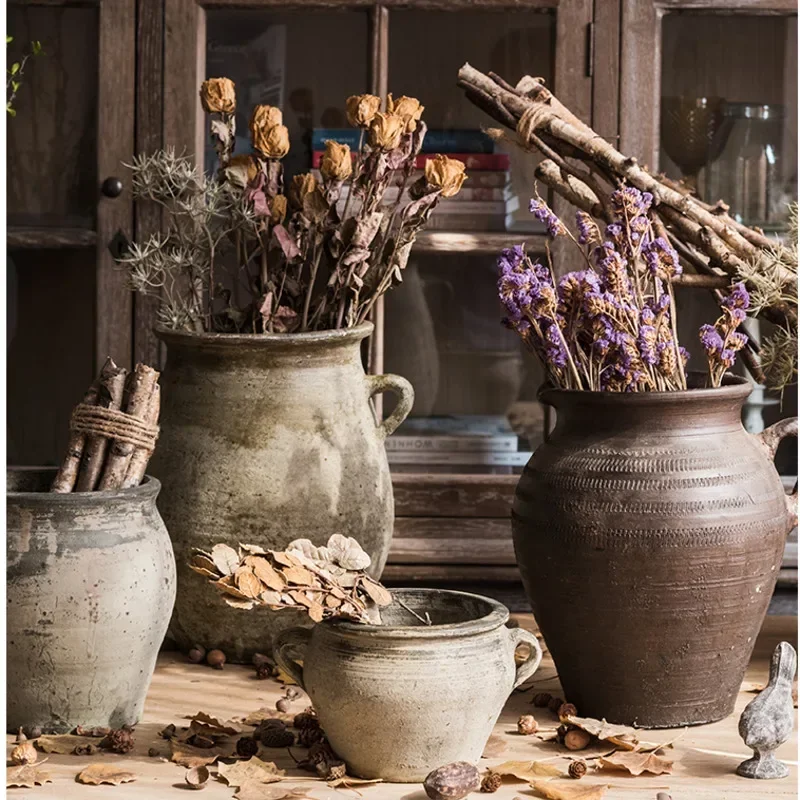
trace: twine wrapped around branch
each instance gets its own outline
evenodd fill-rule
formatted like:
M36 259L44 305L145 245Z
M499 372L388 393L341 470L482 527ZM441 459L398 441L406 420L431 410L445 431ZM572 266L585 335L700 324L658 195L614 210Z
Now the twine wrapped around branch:
M70 432L91 435L99 435L107 438L111 438L146 450L151 454L154 450L159 434L159 426L137 418L124 412L80 403L74 410L71 418L70 427Z

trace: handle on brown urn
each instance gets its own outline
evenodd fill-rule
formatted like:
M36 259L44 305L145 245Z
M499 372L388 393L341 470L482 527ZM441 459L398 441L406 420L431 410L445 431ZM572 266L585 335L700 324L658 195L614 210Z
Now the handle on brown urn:
M294 627L280 632L275 639L273 646L273 656L276 664L298 684L305 691L303 670L303 666L285 651L291 650L303 652L303 659L312 634L311 628Z
M385 391L392 391L398 398L397 405L391 414L379 424L378 429L380 435L385 438L392 434L408 415L413 407L414 397L414 390L412 384L406 379L400 376L392 374L385 374L381 375L366 375L370 397Z
M781 440L789 436L798 437L798 417L792 417L777 422L756 436L766 451L770 459L773 460ZM790 521L789 531L798 524L798 487L796 482L792 493L786 495L786 506Z

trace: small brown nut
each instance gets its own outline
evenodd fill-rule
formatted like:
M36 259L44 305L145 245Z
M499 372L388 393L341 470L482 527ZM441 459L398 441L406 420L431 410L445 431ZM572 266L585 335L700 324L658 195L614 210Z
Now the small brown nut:
M543 692L534 695L532 699L532 704L537 707L544 708L548 706L552 697L549 693Z
M290 711L291 705L291 701L285 697L281 697L276 703L276 709L282 713L286 713Z
M571 703L565 702L558 708L557 713L560 720L564 720L568 717L574 717L578 715L577 707Z
M299 730L298 742L301 746L309 748L320 741L325 737L321 727L317 726L307 726Z
M297 699L300 695L300 691L296 687L292 686L287 686L285 689L285 697L290 701Z
M423 783L423 787L430 800L460 800L481 787L481 779L479 771L474 765L461 761L439 767L428 774Z
M575 779L579 779L585 775L587 771L587 763L583 760L579 759L573 761L569 764L568 773L571 778Z
M21 743L28 740L28 738L24 732L22 727L19 727L16 737L16 743Z
M251 736L243 736L237 740L236 749L237 755L247 759L258 754L259 748L259 742Z
M256 668L256 678L260 680L268 679L272 677L273 673L273 668L270 664L266 663L261 663Z
M40 737L43 733L41 726L29 726L24 729L25 734L26 734L28 739L35 739Z
M23 765L34 764L38 759L38 754L32 741L24 741L13 748L10 755L10 760L13 765Z
M523 715L519 717L517 724L517 730L520 735L530 735L535 733L538 729L538 724L533 715Z
M90 743L85 745L77 745L73 750L73 754L78 755L93 755L96 751L97 748L92 744Z
M148 751L148 755L149 757L154 758L159 757L160 753L158 749L153 747L151 747Z
M168 724L159 732L159 736L164 739L170 739L177 734L177 727L173 724Z
M208 768L204 766L198 766L187 770L185 774L185 783L193 789L204 789L209 779L210 774Z
M557 713L561 705L564 704L564 699L557 697L551 697L550 701L549 701L547 706L552 712Z
M564 745L570 750L576 751L584 749L588 746L591 741L592 737L588 732L575 728L567 732L564 737Z
M556 732L556 736L557 740L560 744L564 744L564 738L571 728L567 725L562 724L557 728Z
M206 656L206 661L212 668L222 670L226 660L226 655L220 650L216 649L208 652Z
M320 728L319 722L316 716L307 712L302 712L294 716L293 727L299 730L309 727Z
M206 657L206 652L205 648L198 644L194 644L187 654L188 660L192 663L198 664L203 662Z
M253 666L257 668L265 664L271 666L275 663L269 656L261 653L255 653L252 657L252 662Z
M480 791L484 793L495 793L501 786L503 781L502 777L499 773L488 771L484 776L481 782Z

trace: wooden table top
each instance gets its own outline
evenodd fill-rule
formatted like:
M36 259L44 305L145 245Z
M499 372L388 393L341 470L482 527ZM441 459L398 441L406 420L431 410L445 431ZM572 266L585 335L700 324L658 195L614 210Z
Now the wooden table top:
M89 757L52 755L44 767L54 782L33 788L8 790L10 798L56 798L66 800L73 798L148 800L185 796L184 768L164 760L147 756L152 746L167 754L167 745L157 734L166 724L187 725L186 717L201 711L227 719L244 716L262 707L273 707L283 688L274 680L257 681L251 668L230 665L221 671L187 663L178 653L166 652L161 655L147 700L143 721L136 729L136 748L128 755L101 754ZM579 782L583 786L600 783L611 785L603 800L654 800L658 791L668 792L674 800L727 800L779 798L797 798L797 731L778 751L777 756L790 766L790 778L771 781L755 781L738 777L734 770L738 763L750 755L737 734L737 723L741 711L754 695L740 691L734 714L721 722L687 729L668 756L675 759L674 775L634 777L615 772L590 773ZM556 717L545 709L532 709L529 692L512 694L494 730L508 745L498 758L480 760L482 770L506 760L541 760L553 757L553 747L535 738L516 735L515 728L519 714L533 712L542 725L553 726ZM780 640L797 643L797 617L767 617L746 676L746 682L765 683L768 673L769 655ZM275 750L273 761L297 776L280 783L280 787L307 787L310 798L359 800L354 790L333 789L292 768L293 762L285 750ZM137 774L137 781L119 786L87 786L75 783L75 775L88 764L100 761L127 769ZM420 785L379 784L358 787L364 800L428 800ZM536 677L536 691L559 692L553 662L546 656ZM525 782L506 783L493 797L502 800L540 798ZM213 775L200 797L206 800L233 798L235 789L213 779ZM658 731L645 738L659 742L673 738L669 731ZM513 615L525 628L534 626L531 615ZM292 705L299 711L307 704L304 697ZM476 793L473 798L490 796Z

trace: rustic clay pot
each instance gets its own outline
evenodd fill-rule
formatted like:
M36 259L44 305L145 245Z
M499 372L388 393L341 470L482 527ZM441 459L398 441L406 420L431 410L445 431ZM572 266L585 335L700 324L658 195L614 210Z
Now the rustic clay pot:
M169 538L155 505L160 482L147 476L139 487L115 491L63 494L48 493L56 470L10 469L7 473L7 726L12 733L20 726L40 727L45 732L67 732L79 725L90 727L134 725L139 721L160 646L164 637L175 597L175 564Z
M557 410L557 425L549 440L537 449L519 480L513 507L512 526L517 559L534 614L555 661L565 695L584 715L648 727L676 727L715 721L730 714L774 588L788 531L796 524L796 496L787 497L771 459L781 438L797 432L797 419L783 421L757 436L744 432L740 414L751 387L742 379L732 378L725 387L664 393L620 393L544 390L539 399Z
M229 661L249 661L254 652L269 652L275 632L308 619L297 612L258 608L244 613L225 604L208 582L187 567L194 548L209 550L215 543L251 543L278 550L300 537L323 545L334 532L356 538L372 559L371 574L378 578L386 561L392 535L394 503L384 441L407 415L413 402L413 389L405 379L391 375L364 375L360 344L372 331L371 322L351 329L299 334L248 335L159 332L169 351L162 379L161 436L149 470L163 482L158 504L172 538L178 570L178 593L170 633L184 649L195 643L224 651ZM381 424L376 424L369 398L388 389L400 396L396 408Z
M375 626L328 618L313 628L288 629L278 636L274 653L277 663L306 690L334 751L346 761L350 775L393 782L420 782L435 768L456 761L477 762L510 692L536 672L543 653L534 635L520 628L506 629L509 611L497 601L471 594L434 589L396 589L392 594L423 617L427 611L433 624L428 627L397 603L381 610L383 624ZM530 646L530 657L517 667L513 652L523 642ZM289 657L292 652L303 665Z

